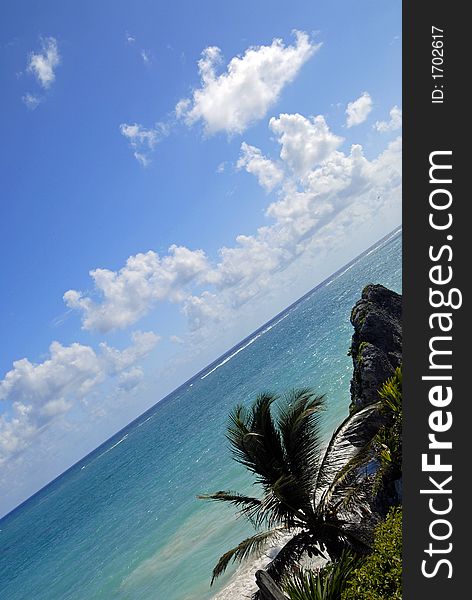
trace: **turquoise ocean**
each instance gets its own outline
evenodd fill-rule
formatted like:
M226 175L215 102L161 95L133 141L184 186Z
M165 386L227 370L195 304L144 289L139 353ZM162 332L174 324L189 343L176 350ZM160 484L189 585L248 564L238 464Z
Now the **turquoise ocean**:
M380 283L401 292L401 234L396 233L359 257L160 402L0 521L0 598L7 600L207 600L218 594L218 598L236 598L227 586L234 585L234 567L210 589L211 570L220 555L252 532L250 526L234 517L231 508L195 499L199 493L223 490L251 490L251 482L243 468L232 461L224 434L229 412L237 403L249 403L259 391L269 390L281 393L295 386L309 386L327 395L326 438L347 414L352 363L347 354L353 329L349 322L350 311L366 283Z

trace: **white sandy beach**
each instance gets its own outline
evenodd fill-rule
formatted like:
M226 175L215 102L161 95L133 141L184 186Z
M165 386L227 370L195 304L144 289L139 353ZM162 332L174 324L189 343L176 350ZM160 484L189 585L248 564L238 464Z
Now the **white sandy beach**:
M277 554L283 546L293 536L293 532L281 538L278 544L272 547L261 557L253 561L247 561L241 564L236 571L228 584L211 599L213 600L249 600L257 590L255 579L255 574L257 570L265 568L268 564ZM302 561L302 565L314 569L319 568L325 565L327 561L319 556L306 561Z

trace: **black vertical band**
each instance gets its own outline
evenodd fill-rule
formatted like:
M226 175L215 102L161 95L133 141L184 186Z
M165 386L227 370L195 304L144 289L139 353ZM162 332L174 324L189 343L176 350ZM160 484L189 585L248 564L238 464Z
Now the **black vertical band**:
M432 0L428 2L404 2L403 23L403 111L404 148L403 152L404 364L404 594L405 600L461 598L471 592L465 575L468 571L471 499L466 487L471 479L469 461L471 441L472 371L469 338L472 332L469 313L470 302L467 291L472 235L468 218L471 195L465 180L472 171L469 156L470 117L465 105L467 84L471 76L470 26L462 3Z

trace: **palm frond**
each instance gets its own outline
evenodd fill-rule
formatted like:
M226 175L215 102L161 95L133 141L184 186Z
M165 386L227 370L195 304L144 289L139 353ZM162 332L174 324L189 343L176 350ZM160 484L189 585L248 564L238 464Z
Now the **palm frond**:
M397 368L393 376L386 381L379 390L380 401L348 417L347 422L359 415L365 421L361 421L361 435L354 434L356 446L350 459L337 472L331 482L325 490L323 501L319 503L322 510L325 506L335 493L338 501L338 506L345 510L353 509L359 513L369 509L370 499L378 490L384 473L396 463L401 463L401 433L400 435L402 412L402 373L401 368ZM371 473L375 473L372 482L369 477ZM365 445L359 447L359 443Z
M334 432L326 449L317 474L315 486L315 503L319 510L326 510L335 492L341 489L342 484L355 473L354 469L356 456L365 451L367 445L372 440L382 423L379 414L379 403L374 403L348 416Z
M310 389L305 389L294 390L285 396L285 402L280 408L279 415L277 421L285 453L285 461L295 484L291 493L293 503L308 510L311 508L312 493L319 459L322 449L321 418L325 407L324 396L315 395Z
M378 524L378 518L371 518L369 525L365 524L363 528L349 526L345 528L343 533L346 544L345 543L346 548L353 550L358 556L364 556L372 550L370 543L366 539L366 534L368 529L370 529L371 532L375 524Z
M399 415L402 411L402 371L401 367L397 367L392 377L391 377L383 384L378 393L381 399L381 403L385 409L390 411L394 415Z
M262 499L262 508L265 514L269 515L268 519L268 523L272 526L276 524L282 524L288 528L305 527L308 516L306 512L300 506L297 488L297 482L293 477L284 475L277 480Z
M273 560L269 564L265 569L275 583L279 583L288 570L297 564L303 554L308 550L314 555L318 555L323 556L323 553L315 546L309 533L302 531L289 540L281 549Z
M239 509L237 516L245 516L257 529L264 521L268 521L270 516L264 507L262 500L252 497L244 495L234 491L220 491L210 494L202 494L197 496L198 499L231 503Z
M370 510L369 505L372 498L372 488L370 480L370 474L376 470L377 454L376 435L363 446L353 451L353 455L337 473L318 499L317 508L318 514L322 514L326 509L329 502L332 502L334 508L352 516L356 514L361 516Z
M352 477L350 482L344 481L342 485L337 485L335 497L336 499L332 504L332 508L337 514L338 519L346 518L350 521L356 520L356 517L364 519L372 514L372 510L371 505L374 494L374 479L371 477ZM321 502L320 511L324 509L323 503Z
M255 474L258 482L267 490L284 472L284 455L280 437L273 420L270 407L277 398L274 394L263 393L258 396L254 404L250 410L240 405L236 407L230 415L230 424L227 431L227 437L231 445L231 450L236 460Z
M237 546L221 556L213 570L211 585L214 583L215 579L221 575L226 569L231 561L236 562L240 562L249 557L255 554L261 554L267 546L269 541L274 541L287 531L284 527L272 529L258 533L244 540Z

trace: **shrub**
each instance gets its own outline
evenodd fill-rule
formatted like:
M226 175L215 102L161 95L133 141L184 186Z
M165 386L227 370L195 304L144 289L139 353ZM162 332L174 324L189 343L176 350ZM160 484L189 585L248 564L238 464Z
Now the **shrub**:
M385 521L375 529L373 551L365 560L361 566L353 570L345 588L341 595L341 600L402 600L402 511L400 507L391 509Z
M317 571L302 570L298 573L294 574L285 584L284 589L290 600L340 600L342 592L346 585L346 583L354 569L360 566L362 560L349 551L344 551L340 559L334 563L330 563L324 568Z

